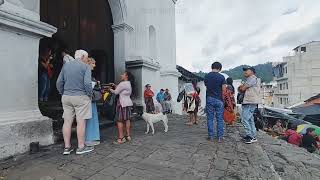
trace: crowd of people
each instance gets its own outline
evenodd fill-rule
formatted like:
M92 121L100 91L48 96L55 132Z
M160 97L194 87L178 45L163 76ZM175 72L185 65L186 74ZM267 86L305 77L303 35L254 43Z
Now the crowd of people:
M219 62L214 62L211 67L212 71L206 75L204 80L206 88L206 110L207 116L208 138L209 142L214 140L214 131L213 122L215 118L217 126L217 135L218 142L222 142L224 134L224 122L228 125L234 125L236 118L236 112L235 114L236 102L234 97L235 91L235 87L233 86L233 82L232 78L225 78L220 72L222 69L222 64ZM241 121L245 129L244 143L248 144L257 142L256 134L256 130L254 120L254 112L261 100L259 92L260 90L260 83L256 75L256 70L252 67L246 67L248 68L243 68L245 81L238 87L238 91L242 94L242 97L238 99L238 102L242 104Z
M311 127L307 128L306 129L304 134L302 134L298 133L297 129L298 129L297 125L293 124L289 125L288 129L285 128L281 120L277 120L273 126L274 127L265 129L266 132L272 136L286 141L291 144L304 148L309 152L313 153L314 152L319 151L320 147L320 138L316 136L315 131L315 129Z
M94 90L100 92L100 82L94 79L91 72L96 66L95 60L89 57L88 53L83 50L76 50L74 58L65 53L64 56L64 64L57 80L56 85L59 92L62 96L63 116L64 120L63 129L63 135L65 146L63 154L66 155L70 154L74 150L71 145L70 141L71 135L71 130L74 119L77 121L77 131L78 147L76 150L76 154L84 154L94 150L94 146L100 143L99 121L95 96ZM118 137L114 144L121 144L127 141L131 141L130 130L130 121L132 113L132 109L133 103L131 99L132 87L134 84L134 79L132 74L126 71L121 76L121 81L118 85L112 84L112 88L106 90L115 95L119 96L116 106L116 117L118 133Z
M169 89L160 89L156 96L156 100L161 106L161 108L156 108L154 101L155 94L154 93L150 84L146 84L148 85L145 85L144 97L146 108L146 112L154 114L162 112L162 113L167 114L172 113L172 107L171 103L172 97L169 91Z
M67 155L74 151L70 142L72 124L75 119L77 122L77 131L78 147L75 154L83 154L93 151L95 146L100 143L99 120L96 101L102 98L94 93L97 92L102 92L100 82L92 77L92 72L96 66L95 60L84 50L76 50L74 58L67 53L63 52L63 58L64 64L57 80L56 85L57 89L62 96L63 116L64 120L63 129L63 135L65 146L63 154ZM235 89L232 78L226 78L220 73L223 65L219 62L214 62L211 67L212 71L207 74L204 79L204 83L206 87L206 105L205 110L207 115L208 141L214 141L214 137L217 137L218 142L222 142L224 135L224 125L234 125L236 118L235 107L236 109L235 93ZM245 81L238 88L239 94L237 98L237 102L242 104L241 121L246 133L243 139L246 144L257 142L257 137L254 114L260 103L260 82L256 76L256 70L252 67L243 68ZM117 97L115 118L118 131L118 136L113 144L121 144L133 140L130 133L133 102L131 99L134 83L134 77L130 72L126 71L121 76L121 82L117 85L111 82L108 88L103 90ZM183 91L179 93L178 99L179 103L183 98L183 110L189 114L189 121L185 124L191 126L199 123L198 116L198 112L201 105L200 89L197 85L197 80L186 84ZM172 107L171 105L172 97L168 89L162 89L155 95L151 85L147 84L144 91L145 109L146 113L156 114L159 113L167 114L172 113ZM308 128L304 136L299 135L296 131L296 127L292 127L286 131L282 126L281 121L278 121L273 127L271 131L281 136L289 142L289 143L304 147L310 152L314 152L318 147L314 133L314 129ZM41 67L40 76L41 86L43 91L39 91L39 98L43 101L47 101L47 81L50 77L50 50L40 56L41 62ZM213 128L215 119L217 127ZM213 130L216 129L216 136Z

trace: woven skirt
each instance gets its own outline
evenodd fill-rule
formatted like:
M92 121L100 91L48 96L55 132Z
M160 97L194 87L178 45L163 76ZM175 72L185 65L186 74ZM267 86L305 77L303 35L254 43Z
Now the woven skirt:
M119 101L117 103L116 111L116 115L115 119L118 121L126 121L131 119L132 117L132 107L130 106L126 107L122 107Z

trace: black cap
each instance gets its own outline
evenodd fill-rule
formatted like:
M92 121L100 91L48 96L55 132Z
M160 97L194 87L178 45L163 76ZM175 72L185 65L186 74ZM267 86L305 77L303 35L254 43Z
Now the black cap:
M255 75L256 71L253 67L249 66L250 67L245 67L244 66L243 71L251 70Z

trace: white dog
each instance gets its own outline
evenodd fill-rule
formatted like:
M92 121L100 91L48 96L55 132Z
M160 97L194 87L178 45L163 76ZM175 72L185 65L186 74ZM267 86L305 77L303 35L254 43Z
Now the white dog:
M163 114L164 113L152 114L144 112L142 116L142 118L146 121L147 125L147 131L144 133L148 134L149 132L150 127L151 125L152 133L153 135L155 131L154 128L153 124L158 122L161 121L163 122L165 128L164 132L168 132L168 120L167 115Z

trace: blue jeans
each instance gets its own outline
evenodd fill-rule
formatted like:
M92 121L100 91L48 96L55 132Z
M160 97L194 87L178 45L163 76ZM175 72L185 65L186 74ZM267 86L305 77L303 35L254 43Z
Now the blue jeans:
M250 136L251 138L255 138L256 136L256 129L254 121L254 112L257 107L257 105L255 104L244 104L246 105L242 105L242 121L241 121L244 127L246 134L246 136Z
M47 101L48 99L50 87L50 81L49 77L47 73L42 73L39 78L39 85L38 96L40 101Z
M218 138L219 138L223 137L224 133L224 122L223 118L224 108L224 104L221 100L211 97L207 97L206 100L206 105L207 119L208 135L210 138L214 136L214 130L213 126L214 116L216 116L217 124L217 134Z

